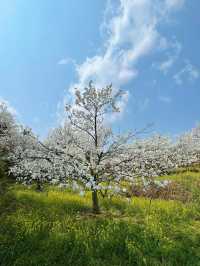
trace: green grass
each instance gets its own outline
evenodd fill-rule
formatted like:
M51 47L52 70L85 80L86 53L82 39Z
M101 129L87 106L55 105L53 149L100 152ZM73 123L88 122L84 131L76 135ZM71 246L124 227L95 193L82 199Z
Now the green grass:
M96 216L91 213L91 202L89 193L82 197L75 193L51 189L41 193L18 185L11 184L1 196L0 203L0 265L5 266L56 266L62 265L89 266L138 265L193 266L200 266L200 201L195 200L186 204L176 201L152 200L141 198L133 198L129 204L125 198L117 197L110 199L101 200L102 213ZM190 184L200 179L200 174L191 172L176 174L167 178L175 180L184 180L191 177Z

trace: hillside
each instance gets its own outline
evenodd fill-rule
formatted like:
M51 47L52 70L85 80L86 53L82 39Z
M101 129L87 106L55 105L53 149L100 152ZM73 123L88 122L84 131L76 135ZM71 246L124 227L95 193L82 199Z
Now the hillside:
M153 199L134 197L129 203L126 198L116 197L112 199L101 200L102 213L96 216L91 213L90 193L83 197L78 194L51 188L42 193L36 192L33 188L29 189L19 185L5 183L5 178L1 178L1 186L5 188L1 190L0 207L0 266L34 266L79 265L83 266L94 265L156 265L182 265L200 265L200 173L199 168L181 172L167 177L182 185L181 189L190 194L190 201Z

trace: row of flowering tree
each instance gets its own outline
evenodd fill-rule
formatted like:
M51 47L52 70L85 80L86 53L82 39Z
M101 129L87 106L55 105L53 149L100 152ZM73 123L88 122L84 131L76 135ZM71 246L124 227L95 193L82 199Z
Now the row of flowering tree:
M94 214L100 211L98 198L98 194L105 195L107 190L118 192L123 189L122 184L129 184L133 183L136 177L144 180L165 174L172 169L198 161L200 156L200 128L198 127L190 132L180 137L174 142L170 138L157 135L142 139L138 138L137 132L130 132L119 135L115 135L109 123L109 117L115 113L120 112L119 104L125 92L119 90L114 90L111 85L101 89L96 89L90 81L89 86L82 91L75 89L75 101L70 105L66 105L66 120L65 124L51 131L45 141L41 141L34 135L30 129L25 129L17 124L5 105L0 104L0 149L4 149L8 148L8 157L11 165L10 172L20 181L26 184L36 183L39 190L43 183L64 184L74 186L82 191L87 190L91 191L93 208Z

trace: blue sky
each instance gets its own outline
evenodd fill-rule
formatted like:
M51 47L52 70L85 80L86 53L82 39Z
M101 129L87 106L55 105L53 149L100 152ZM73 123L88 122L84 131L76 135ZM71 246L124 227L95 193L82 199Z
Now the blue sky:
M45 136L50 128L56 125L65 101L69 101L73 95L72 88L76 86L82 87L92 78L99 87L112 82L115 87L129 91L129 96L123 104L123 115L115 120L116 128L121 130L145 127L147 123L154 123L154 130L161 133L174 135L190 129L200 120L200 109L199 105L200 95L200 55L199 51L200 43L200 19L199 14L200 2L195 0L92 0L42 0L8 0L0 2L0 59L0 99L5 100L16 110L19 120L33 128L40 136Z

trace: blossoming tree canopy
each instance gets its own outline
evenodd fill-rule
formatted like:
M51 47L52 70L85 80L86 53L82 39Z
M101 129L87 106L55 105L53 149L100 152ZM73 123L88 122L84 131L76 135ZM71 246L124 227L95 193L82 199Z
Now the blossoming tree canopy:
M131 145L134 158L132 162L133 168L133 175L137 177L146 178L152 178L157 176L166 174L169 170L175 168L175 158L176 156L173 149L173 144L170 138L158 135L153 135L151 137L135 141Z
M96 89L91 82L88 87L82 92L76 89L74 105L66 105L67 119L65 126L55 129L43 143L31 131L23 130L19 143L11 157L14 165L11 169L12 173L17 176L17 179L26 183L39 182L66 182L81 187L82 190L87 189L92 191L93 212L99 212L98 195L98 191L102 191L109 187L111 189L111 184L117 184L122 179L130 177L131 163L131 153L127 153L128 143L134 135L129 133L122 135L114 135L111 128L108 125L108 116L120 111L118 104L125 93L119 90L113 90L111 85L101 89Z
M16 144L18 136L19 136L19 131L20 129L16 122L14 117L9 110L5 102L0 102L0 152L6 153L13 149Z
M178 137L175 147L176 147L177 161L177 165L180 166L187 166L200 161L200 125L197 126L190 131L186 133L185 133Z
M118 104L125 93L120 90L114 90L111 85L101 89L96 89L91 82L89 86L82 92L76 88L75 97L75 104L66 106L67 118L71 131L71 142L67 144L73 148L67 150L71 152L71 156L72 160L79 164L79 167L73 169L76 171L71 172L71 176L83 184L87 188L92 190L93 209L95 213L99 211L98 198L98 191L102 191L108 188L111 188L113 184L117 185L121 179L130 178L131 166L130 162L132 157L131 153L127 152L129 141L133 138L133 134L128 133L123 135L114 135L113 131L108 125L108 116L120 111Z
M39 187L41 183L45 180L49 178L48 170L51 170L50 165L50 160L51 156L45 149L43 146L32 132L31 130L25 129L21 132L20 138L18 144L15 148L14 152L11 154L10 159L13 163L13 165L10 171L14 176L16 176L18 181L22 181L23 183L28 184L36 181Z
M124 134L118 135L114 133L108 119L120 111L120 103L125 94L123 91L114 89L110 85L100 89L95 88L91 81L88 86L83 90L75 89L75 99L73 103L66 106L66 119L65 124L52 130L43 142L29 129L18 126L5 105L0 104L0 147L13 147L9 151L9 159L12 163L10 171L18 180L26 184L36 183L39 189L43 183L66 185L72 186L73 189L79 189L81 194L86 190L90 190L92 194L93 211L98 214L99 210L98 194L105 195L108 191L119 192L126 189L121 184L133 184L136 177L140 178L145 182L149 179L165 174L171 169L198 161L200 157L200 127L195 128L190 132L179 137L176 142L167 137L158 135L143 139L135 139L136 133L130 132Z

